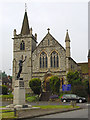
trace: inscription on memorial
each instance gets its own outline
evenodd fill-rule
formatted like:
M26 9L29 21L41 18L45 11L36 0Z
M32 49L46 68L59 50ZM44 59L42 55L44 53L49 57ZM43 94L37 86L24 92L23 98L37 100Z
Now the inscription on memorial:
M24 87L24 82L23 81L19 81L19 87Z

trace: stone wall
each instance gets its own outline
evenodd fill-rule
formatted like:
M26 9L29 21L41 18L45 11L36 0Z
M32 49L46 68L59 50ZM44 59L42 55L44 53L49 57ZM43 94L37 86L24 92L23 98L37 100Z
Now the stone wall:
M57 41L49 34L48 33L40 43L38 46L34 51L32 55L32 65L33 63L32 69L33 73L32 71L32 77L38 77L42 79L44 79L45 74L49 72L54 75L62 76L61 71L65 76L66 67L66 63L65 59L66 61L65 56L66 58L65 53L65 49L57 42L59 41ZM50 63L50 56L53 51L56 51L58 53L59 59L59 67L57 68L51 68ZM47 55L47 59L48 63L47 68L40 68L40 54L44 51Z
M79 66L71 57L70 59L70 67L71 71L76 72L74 71L79 70Z

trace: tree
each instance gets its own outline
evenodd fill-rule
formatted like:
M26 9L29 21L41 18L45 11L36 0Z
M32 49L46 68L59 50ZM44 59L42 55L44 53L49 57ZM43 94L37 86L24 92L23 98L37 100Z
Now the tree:
M88 81L87 80L83 82L79 72L77 71L73 72L68 72L67 77L68 84L71 84L71 87L72 93L76 94L80 96L87 97L87 92L88 94L87 90L88 92Z
M0 96L2 93L2 86L0 84Z
M59 94L60 90L60 79L56 76L52 76L50 79L50 87L53 94Z
M7 95L8 91L8 89L6 85L2 85L2 93L3 95Z
M87 97L88 94L87 93L85 86L83 84L79 84L72 87L72 92L73 94L77 94L78 96Z
M38 78L34 78L29 81L29 86L32 90L34 93L34 94L38 94L38 96L41 92L41 80Z
M66 75L68 83L72 85L71 86L77 85L82 83L82 78L80 76L79 72L77 71L73 72L68 72L67 77Z
M4 72L6 71L2 72L2 78L7 77L7 74Z
M83 82L83 86L84 86L87 93L88 94L90 94L89 87L89 80L87 79L86 78Z

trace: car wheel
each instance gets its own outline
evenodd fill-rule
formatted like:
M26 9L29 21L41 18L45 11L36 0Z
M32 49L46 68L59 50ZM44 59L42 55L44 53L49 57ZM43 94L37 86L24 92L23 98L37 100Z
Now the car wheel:
M64 99L63 102L64 103L67 101Z
M79 103L82 103L83 102L82 99L79 99Z

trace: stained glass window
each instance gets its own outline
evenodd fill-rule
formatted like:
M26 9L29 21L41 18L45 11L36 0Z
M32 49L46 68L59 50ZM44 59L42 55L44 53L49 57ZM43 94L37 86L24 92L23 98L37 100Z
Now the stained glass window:
M43 51L40 55L40 68L47 68L47 61L48 63L47 58L47 54L44 52Z
M53 67L54 68L59 67L59 60L58 53L55 51L54 50L51 54L50 59L50 63L52 68Z

